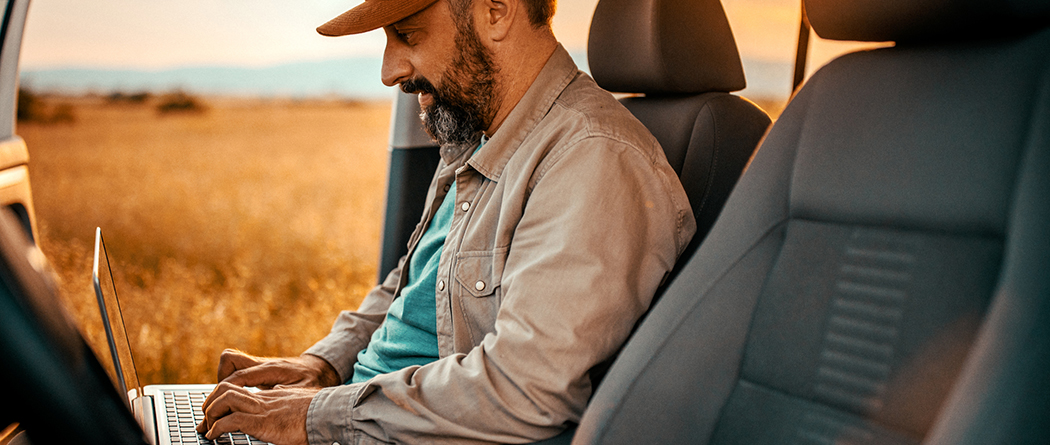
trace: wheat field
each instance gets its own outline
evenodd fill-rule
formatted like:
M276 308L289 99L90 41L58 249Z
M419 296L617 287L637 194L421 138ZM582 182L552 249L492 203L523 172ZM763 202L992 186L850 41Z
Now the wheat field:
M62 297L99 357L109 357L90 279L94 229L102 226L142 384L214 382L218 356L223 348L231 347L266 356L296 355L325 335L339 310L354 309L375 280L386 177L389 104L332 100L200 99L201 107L162 113L155 97L136 102L103 97L49 98L45 101L69 115L62 119L19 122L17 131L30 148L30 172L41 247L55 268Z
M391 103L323 100L202 99L182 96L165 104L162 97L115 96L111 97L43 97L36 106L42 118L18 123L18 133L26 140L30 153L30 169L41 247L54 266L64 302L104 365L110 362L90 277L94 228L100 225L105 235L128 331L143 384L214 382L218 356L227 346L266 356L297 355L326 334L339 310L356 308L364 294L375 282L388 156L386 147ZM783 101L768 100L757 103L775 117L783 108Z

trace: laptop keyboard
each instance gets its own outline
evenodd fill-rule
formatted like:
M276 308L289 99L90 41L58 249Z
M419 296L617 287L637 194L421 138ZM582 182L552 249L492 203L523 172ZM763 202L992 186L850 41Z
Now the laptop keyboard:
M202 421L204 416L201 407L209 392L193 390L179 390L175 391L162 391L168 422L170 438L173 445L193 444L216 445L243 445L270 444L240 432L228 433L222 435L213 441L196 432L196 425Z

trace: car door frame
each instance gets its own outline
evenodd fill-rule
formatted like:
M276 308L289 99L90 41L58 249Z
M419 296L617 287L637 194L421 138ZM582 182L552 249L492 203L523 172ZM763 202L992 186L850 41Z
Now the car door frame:
M3 21L0 25L0 82L0 206L11 209L17 216L23 228L31 240L36 240L36 224L29 177L29 154L24 140L16 134L17 104L19 92L19 61L23 33L30 0L6 0Z

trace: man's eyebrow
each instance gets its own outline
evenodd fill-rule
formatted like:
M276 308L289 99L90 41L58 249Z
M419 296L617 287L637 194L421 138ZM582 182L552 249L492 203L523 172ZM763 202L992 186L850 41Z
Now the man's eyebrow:
M421 27L414 22L404 21L400 21L393 24L392 26L395 30L400 31L407 29L417 29Z

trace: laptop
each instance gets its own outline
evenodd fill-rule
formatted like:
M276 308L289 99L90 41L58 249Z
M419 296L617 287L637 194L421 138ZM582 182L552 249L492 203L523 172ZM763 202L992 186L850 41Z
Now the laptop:
M203 419L201 406L207 396L214 388L214 384L181 384L141 386L121 311L112 272L101 229L96 227L92 278L112 361L111 379L122 394L127 394L126 404L144 430L146 439L155 445L213 444L220 445L249 445L262 444L273 445L242 433L227 433L212 441L197 433L195 428Z

